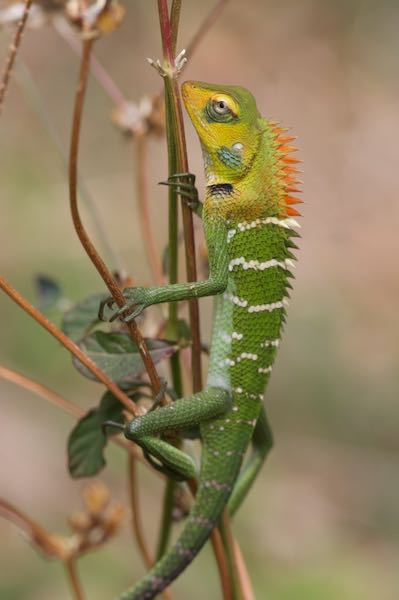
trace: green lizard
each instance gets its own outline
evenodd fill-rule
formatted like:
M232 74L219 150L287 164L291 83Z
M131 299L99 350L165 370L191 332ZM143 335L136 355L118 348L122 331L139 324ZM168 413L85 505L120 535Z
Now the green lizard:
M192 458L159 437L163 432L200 425L202 454L197 496L184 528L177 542L138 584L120 596L120 600L143 600L153 598L173 581L195 557L216 525L225 506L234 512L249 489L272 443L271 435L262 404L264 389L269 379L285 319L292 264L296 222L293 217L300 213L291 206L299 201L292 194L298 192L295 163L300 162L289 154L296 148L288 145L292 140L279 125L261 117L251 94L241 87L214 85L197 82L184 82L182 89L184 103L199 137L203 152L207 187L204 204L191 202L202 216L209 257L210 274L206 281L176 284L150 288L127 288L124 293L128 303L113 316L122 316L127 307L136 309L125 320L133 318L146 307L157 303L186 300L195 297L216 295L208 381L205 390L130 421L124 428L125 436L142 446L146 454L158 459L164 467L183 480L197 476ZM168 183L177 185L180 193L190 197L194 183L181 183L181 178ZM244 454L252 440L253 451L245 467L241 469Z

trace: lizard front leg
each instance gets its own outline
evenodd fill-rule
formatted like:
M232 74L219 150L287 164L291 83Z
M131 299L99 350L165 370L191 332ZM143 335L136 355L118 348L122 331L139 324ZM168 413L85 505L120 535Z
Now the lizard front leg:
M123 318L124 322L129 322L138 316L145 308L158 303L182 301L200 297L218 295L226 290L228 278L228 260L226 223L220 219L216 218L210 223L206 223L206 234L209 256L209 267L210 271L209 278L203 281L180 283L156 287L142 287L126 288L123 293L127 301L123 307L113 313L109 320L112 321L119 317L122 317L127 310L135 309L130 314ZM104 320L104 306L112 307L114 299L110 298L101 303L99 311L99 318Z

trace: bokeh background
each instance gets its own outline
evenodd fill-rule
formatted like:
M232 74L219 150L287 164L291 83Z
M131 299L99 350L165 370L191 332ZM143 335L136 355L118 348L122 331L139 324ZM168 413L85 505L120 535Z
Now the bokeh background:
M261 112L294 128L305 166L301 249L287 327L266 400L276 444L259 479L235 523L259 600L396 600L399 596L399 505L398 444L399 322L397 141L399 134L399 6L396 0L246 0L231 0L189 63L184 78L243 85L254 92ZM12 283L35 303L34 276L42 272L56 279L72 302L104 288L76 239L69 215L66 171L46 128L53 127L67 150L73 95L78 67L77 57L50 24L25 32L16 80L11 84L1 124L1 270ZM65 445L73 419L14 385L0 380L0 494L52 531L67 533L66 516L80 507L83 482L72 481L67 474ZM119 263L143 284L151 282L139 234L135 193L134 148L110 122L111 101L92 79L86 105L80 166L81 174L94 199ZM0 362L48 385L85 408L97 403L100 389L76 373L66 352L4 296L0 296L1 334ZM161 56L156 2L126 1L127 17L119 30L96 44L95 53L128 98L135 101L158 90L161 82L144 58ZM6 600L62 600L71 597L59 563L43 561L10 523L0 521L0 598ZM109 599L144 573L126 522L123 532L104 548L78 563L88 599ZM176 597L195 600L221 597L210 547L206 549L176 584ZM166 240L166 195L156 184L167 173L165 141L150 142L149 173L152 217L161 252ZM108 466L101 476L117 500L126 500L126 462L121 452L110 448ZM157 530L161 487L141 468L143 505L149 537ZM179 48L186 46L213 2L184 1ZM191 171L202 173L200 149L191 126L186 124ZM202 301L204 340L209 339L210 301ZM35 94L27 83L27 72L33 76L44 116L37 117ZM11 30L1 30L1 57L5 56ZM95 237L90 213L82 211Z

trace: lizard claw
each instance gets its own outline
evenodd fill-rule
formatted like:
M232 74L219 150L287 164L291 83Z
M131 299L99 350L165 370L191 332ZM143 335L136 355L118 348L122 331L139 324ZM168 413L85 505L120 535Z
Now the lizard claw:
M121 307L116 309L110 317L106 318L104 315L105 306L111 310L115 303L114 298L109 298L102 302L101 302L99 310L99 318L104 321L112 322L119 318L122 322L128 323L135 319L149 304L148 302L147 291L145 288L137 287L135 288L126 288L123 293L126 300L126 303Z
M112 309L112 307L115 303L115 301L113 297L108 297L100 302L98 313L98 319L101 321L106 321L108 320L105 316L104 312L106 307L110 309Z
M201 204L198 197L198 191L195 185L195 175L191 173L179 173L170 176L167 181L162 181L158 183L161 185L166 185L175 188L177 193L182 197L183 197L187 205L195 212L200 204ZM186 181L181 181L182 178Z

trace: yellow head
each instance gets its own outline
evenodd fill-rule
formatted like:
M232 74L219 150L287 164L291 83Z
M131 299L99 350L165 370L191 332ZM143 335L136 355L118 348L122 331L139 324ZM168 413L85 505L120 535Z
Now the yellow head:
M186 81L181 88L186 108L200 139L204 155L205 168L208 184L227 183L234 183L243 178L250 168L258 149L261 135L265 128L265 123L258 111L254 98L250 92L243 88L234 86L227 86L191 81Z

